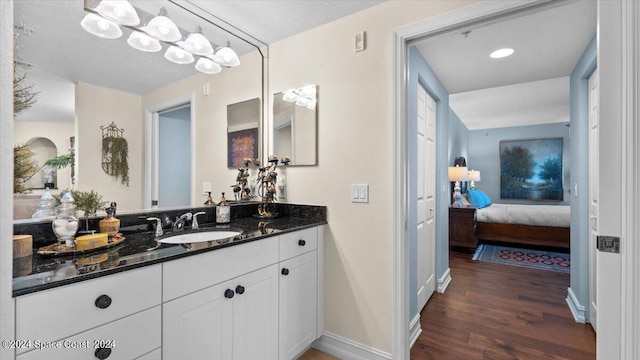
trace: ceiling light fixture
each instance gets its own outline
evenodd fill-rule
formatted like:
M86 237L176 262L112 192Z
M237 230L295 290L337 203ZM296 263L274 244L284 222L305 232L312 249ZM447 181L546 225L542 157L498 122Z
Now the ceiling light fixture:
M514 53L514 49L510 48L502 48L492 52L490 55L491 58L496 59L503 58L511 55Z
M134 48L141 51L150 52L156 52L161 51L162 47L160 43L157 39L151 37L144 33L136 31L132 31L132 32L128 38L127 43Z
M122 32L118 24L110 20L104 18L95 14L90 13L83 18L81 22L81 26L88 32L96 36L107 39L116 39L122 37Z
M307 85L299 88L290 89L284 92L282 99L287 102L295 102L296 105L306 107L309 109L315 109L317 102L317 90L315 85Z
M127 0L102 0L96 8L97 12L104 17L111 20L120 25L133 26L137 26L140 22L140 18L132 5Z
M163 47L163 43L168 45L163 57L176 64L190 64L196 60L194 56L199 57L195 67L197 71L207 74L216 74L222 70L221 66L234 67L241 65L237 54L230 46L229 41L214 53L214 45L203 34L202 26L197 26L195 30L187 36L183 36L186 32L180 29L168 16L166 8L160 8L158 15L154 17L153 15L134 7L126 0L101 0L96 7L88 7L85 1L85 9L88 13L81 22L82 27L91 34L102 38L113 39L120 38L123 34L121 26L131 31L126 42L132 47L138 50L148 52L159 52Z

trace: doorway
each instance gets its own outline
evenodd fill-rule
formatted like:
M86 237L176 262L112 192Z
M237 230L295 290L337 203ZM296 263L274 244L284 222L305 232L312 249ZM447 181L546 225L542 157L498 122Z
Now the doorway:
M169 208L189 206L194 203L193 194L193 157L194 150L193 141L194 135L193 116L194 112L193 95L182 96L147 108L145 112L145 181L144 207L149 208Z

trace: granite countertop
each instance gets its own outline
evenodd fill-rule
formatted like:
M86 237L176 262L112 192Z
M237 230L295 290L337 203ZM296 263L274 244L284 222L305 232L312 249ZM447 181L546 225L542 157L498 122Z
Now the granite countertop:
M229 224L201 223L198 230L184 230L180 233L209 230L213 228L242 230L242 234L225 240L186 244L163 244L156 248L157 244L153 231L148 231L146 226L120 228L125 239L123 243L108 249L70 257L49 257L38 255L35 247L33 256L14 259L13 297L14 297L128 270L244 243L320 225L328 223L324 218L306 218L286 216L273 219L263 220L251 217L235 218Z

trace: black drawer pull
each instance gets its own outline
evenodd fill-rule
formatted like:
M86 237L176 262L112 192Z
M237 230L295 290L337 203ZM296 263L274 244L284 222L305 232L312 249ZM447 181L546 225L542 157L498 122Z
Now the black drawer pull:
M111 348L99 348L95 350L94 354L96 358L102 360L106 359L110 356L112 351Z
M100 295L95 301L95 306L101 309L105 309L109 307L111 305L112 301L112 300L108 295L102 294L104 295Z
M300 239L298 242L299 247L300 246L304 246L306 245L306 241L304 239Z
M281 271L281 274L285 276L287 276L289 273L289 269L285 268L284 267Z
M236 293L240 295L242 295L245 291L245 287L241 286L243 285L238 285L235 290Z
M233 290L229 289L226 289L224 293L224 297L229 299L233 298L235 294Z

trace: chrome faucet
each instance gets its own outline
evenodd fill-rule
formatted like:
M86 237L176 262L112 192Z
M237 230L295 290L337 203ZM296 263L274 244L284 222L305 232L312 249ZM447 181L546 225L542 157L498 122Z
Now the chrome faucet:
M193 219L191 228L193 229L197 229L199 228L199 224L197 220L197 216L206 214L206 212L198 212L194 214L193 215Z
M145 220L152 221L156 221L155 228L155 236L156 238L163 235L162 222L163 221L159 218L155 217L150 217Z
M182 215L176 218L172 225L172 232L182 231L184 228L186 221L190 221L192 219L193 215L189 212Z

